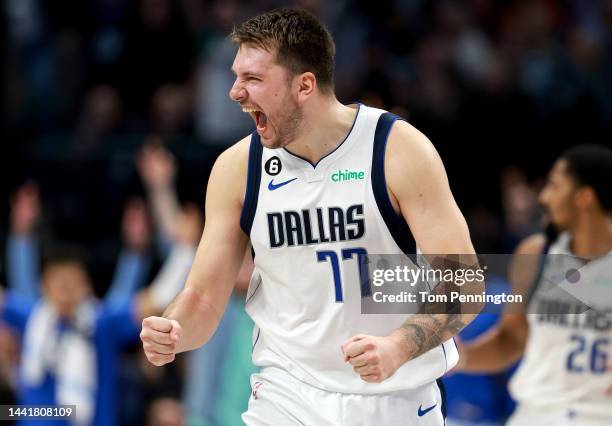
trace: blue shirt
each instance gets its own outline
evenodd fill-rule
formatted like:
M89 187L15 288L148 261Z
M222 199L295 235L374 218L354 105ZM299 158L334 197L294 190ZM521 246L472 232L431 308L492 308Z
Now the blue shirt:
M118 388L118 371L121 351L124 346L138 340L140 325L133 311L135 298L126 303L110 306L104 303L100 304L95 321L93 337L97 358L97 378L96 409L92 426L111 426L117 424ZM9 293L0 309L0 318L10 326L16 329L23 335L34 304L29 300L13 295ZM22 385L20 390L19 403L26 405L40 404L49 405L57 405L55 391L56 387L55 379L51 374L47 374L42 384L34 387ZM22 421L20 425L41 425L40 421ZM68 422L54 421L53 424L59 426L68 426Z
M474 422L503 422L513 410L514 404L507 390L507 385L512 369L500 374L473 374L457 373L443 378L447 394L447 403L448 417L452 419ZM465 343L476 339L488 330L496 325L499 320L500 316L493 313L481 313L458 335ZM487 294L498 294L509 291L509 286L504 280L493 278L487 281ZM484 311L498 312L500 307L488 306Z

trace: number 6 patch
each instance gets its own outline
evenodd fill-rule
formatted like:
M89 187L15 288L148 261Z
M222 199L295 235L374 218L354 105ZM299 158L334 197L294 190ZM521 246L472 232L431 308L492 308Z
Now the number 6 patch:
M266 161L264 168L267 174L271 176L275 176L279 174L280 173L282 169L282 165L279 157L275 156Z

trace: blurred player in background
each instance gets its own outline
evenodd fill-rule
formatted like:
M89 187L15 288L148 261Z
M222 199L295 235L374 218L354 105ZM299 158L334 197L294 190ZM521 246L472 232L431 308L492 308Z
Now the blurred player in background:
M237 78L229 94L254 120L257 130L220 155L209 178L206 201L206 224L196 258L185 288L162 317L145 318L141 335L145 352L155 366L171 362L177 353L197 348L211 339L226 306L241 265L249 238L253 248L255 269L251 281L246 308L255 322L253 360L263 370L252 377L252 395L243 420L248 424L400 424L443 425L444 421L443 393L435 381L458 361L453 338L476 314L380 315L373 317L361 314L361 300L369 290L360 285L359 265L368 252L391 254L414 253L417 246L425 253L462 253L473 259L473 250L466 224L452 196L442 162L430 142L418 130L389 113L363 105L342 105L333 94L334 44L328 31L310 14L296 9L283 9L256 16L234 30L232 38L239 48L232 68ZM481 292L479 283L472 290Z
M570 302L551 291L564 279L569 269L577 269L584 278L575 284L586 286L590 269L603 267L604 284L608 286L607 296L612 290L612 171L612 150L599 146L583 145L566 151L554 164L539 198L559 235L550 241L543 235L535 235L524 240L516 250L518 256L512 267L511 274L515 290L529 296L529 314L506 313L498 327L474 343L462 346L459 370L465 372L497 372L507 368L523 356L522 363L510 383L510 392L519 405L508 424L513 426L532 425L609 425L612 418L612 375L607 366L608 355L612 349L612 299L608 297L595 301L585 313L585 306L579 299Z

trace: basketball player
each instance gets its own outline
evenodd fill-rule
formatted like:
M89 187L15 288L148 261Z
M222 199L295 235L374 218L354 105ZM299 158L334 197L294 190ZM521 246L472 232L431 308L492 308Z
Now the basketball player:
M382 315L362 315L358 260L368 253L393 254L414 253L417 245L423 253L474 253L466 223L453 198L441 160L429 140L409 124L384 111L363 105L342 105L333 92L334 44L328 31L310 14L296 9L282 9L253 17L234 30L232 38L239 48L232 68L237 77L229 95L253 118L257 130L220 155L210 175L206 199L206 223L199 249L184 290L162 316L144 319L141 335L148 359L157 366L173 361L176 353L193 349L207 342L215 330L230 295L249 239L254 253L254 269L245 307L254 321L253 362L263 370L252 377L252 396L243 420L248 425L351 425L396 424L443 425L443 394L435 381L458 361L453 338L476 314Z
M517 249L517 255L529 255L529 260L516 262L512 274L525 294L532 294L529 304L529 315L517 313L505 315L497 328L474 343L461 347L461 362L457 369L466 372L496 372L507 368L523 356L523 361L509 384L511 393L519 405L508 424L513 426L526 425L609 425L612 420L612 374L606 367L608 353L612 350L612 284L612 196L612 150L603 147L586 145L570 149L557 160L549 174L548 180L540 195L540 201L547 209L552 225L561 232L549 246L545 235L535 235L524 240ZM583 278L574 285L589 286L588 276L594 269L599 267L608 286L607 295L587 303L592 309L586 310L580 300L567 297L567 293L558 291L560 282L570 269L578 269ZM536 257L541 266L537 269L529 266ZM527 278L531 288L522 287L523 277ZM586 287L592 292L596 287Z

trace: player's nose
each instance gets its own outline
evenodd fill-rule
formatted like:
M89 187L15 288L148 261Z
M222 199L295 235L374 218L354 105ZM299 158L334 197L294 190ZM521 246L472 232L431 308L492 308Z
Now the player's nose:
M539 204L543 207L547 207L548 201L548 190L546 187L542 189L542 191L538 194L538 198L537 199Z
M229 96L232 100L237 102L241 102L245 101L247 97L247 93L245 89L239 84L238 80L236 80L231 88L229 92Z

